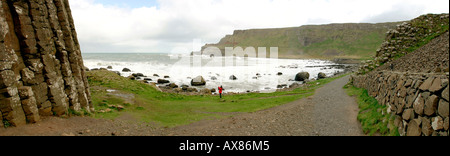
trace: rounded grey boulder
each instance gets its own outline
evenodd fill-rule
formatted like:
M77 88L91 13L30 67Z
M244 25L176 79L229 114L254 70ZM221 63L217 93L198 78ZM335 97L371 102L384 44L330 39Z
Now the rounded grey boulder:
M194 86L201 86L206 85L206 83L205 79L201 76L197 76L197 77L191 80L191 85Z
M297 74L296 73L295 81L304 81L309 79L310 75L308 72L301 72Z
M318 74L318 79L323 79L327 77L325 73L321 72Z

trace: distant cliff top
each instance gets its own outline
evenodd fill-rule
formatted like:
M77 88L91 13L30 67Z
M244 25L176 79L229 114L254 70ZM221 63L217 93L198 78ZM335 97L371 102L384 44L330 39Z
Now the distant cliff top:
M279 47L279 58L320 58L324 59L345 58L350 58L357 59L368 58L374 55L376 50L382 43L388 30L396 27L400 22L394 22L392 23L380 23L376 24L362 23L331 24L325 25L307 25L298 27L284 28L262 29L238 30L234 31L233 35L228 35L221 39L219 43L215 44L206 44L202 49L212 46L216 46L224 52L224 47L235 47L239 46L244 48L247 47Z

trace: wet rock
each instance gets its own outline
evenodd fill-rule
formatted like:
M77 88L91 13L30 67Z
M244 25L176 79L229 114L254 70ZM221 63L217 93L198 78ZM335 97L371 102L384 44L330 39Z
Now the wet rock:
M309 79L310 75L308 72L301 72L297 74L296 73L295 81L304 81Z
M327 77L325 73L321 72L318 74L318 80L321 79L323 79Z
M158 78L157 83L160 84L170 83L170 81L168 80L163 79L159 79Z
M174 83L170 83L168 86L171 88L179 88L177 87L179 86Z
M201 76L197 76L197 77L191 80L191 85L194 86L202 86L206 85L206 83L205 79Z
M145 75L141 73L133 73L132 75L135 77L145 77Z
M234 75L232 75L228 78L231 80L237 80L237 77Z
M281 85L277 85L278 90L279 89L286 88L287 86L287 84L279 84Z
M123 68L122 72L130 72L132 71L128 68Z

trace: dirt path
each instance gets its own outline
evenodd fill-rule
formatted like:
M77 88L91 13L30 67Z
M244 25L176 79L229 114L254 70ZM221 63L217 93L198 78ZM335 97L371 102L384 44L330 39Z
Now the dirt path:
M114 120L97 119L86 117L72 117L68 119L64 119L55 117L50 117L39 123L25 126L5 129L0 129L0 135L67 135L71 136L86 135L114 135L151 136L155 135L182 136L281 136L326 136L330 135L334 136L345 135L343 136L363 135L359 124L356 119L358 108L354 99L348 96L342 88L347 82L350 77L346 76L328 84L317 90L314 96L309 97L280 106L252 113L236 113L231 117L222 119L208 120L197 122L189 125L172 128L164 128L145 123L138 123L126 117L121 117Z

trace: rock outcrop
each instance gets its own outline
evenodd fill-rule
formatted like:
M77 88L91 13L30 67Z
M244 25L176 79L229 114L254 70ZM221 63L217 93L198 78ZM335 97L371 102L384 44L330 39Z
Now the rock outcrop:
M440 49L434 49L437 53L428 53L432 56L421 56L423 55L416 56L416 61L403 64L392 64L393 61L403 56L416 50L429 42L433 39L447 32L449 27L449 14L426 14L428 15L423 15L410 21L405 22L397 26L397 28L388 31L385 40L377 51L375 57L371 60L363 61L358 73L359 74L364 74L376 69L384 64L388 64L390 67L382 69L398 70L398 68L402 68L402 70L412 70L414 71L421 70L425 67L432 66L435 68L429 72L435 72L437 67L439 71L448 70L449 60L439 55L445 54L445 52L448 48L448 40L447 43L447 47L438 46L443 43L436 42L435 45L430 45L427 49L439 47L443 47ZM410 68L408 63L423 63L422 66L417 66L417 68ZM438 62L437 66L433 64Z
M378 103L387 107L386 112L390 114L394 124L398 129L399 135L416 136L449 136L448 126L449 116L449 95L448 91L449 85L449 34L448 30L449 18L449 14L444 14L436 15L431 14L424 15L398 26L397 30L392 30L387 33L387 37L381 48L377 52L377 56L374 60L366 62L366 64L362 66L357 75L351 76L351 81L355 87L367 89L369 95L376 99Z
M84 111L90 112L94 111L90 98L88 82L86 77L79 44L68 0L36 0L30 1L20 0L8 1L0 1L0 120L0 126L17 126L40 121L40 116L49 116L53 115L60 116L67 115L71 111L79 112Z

